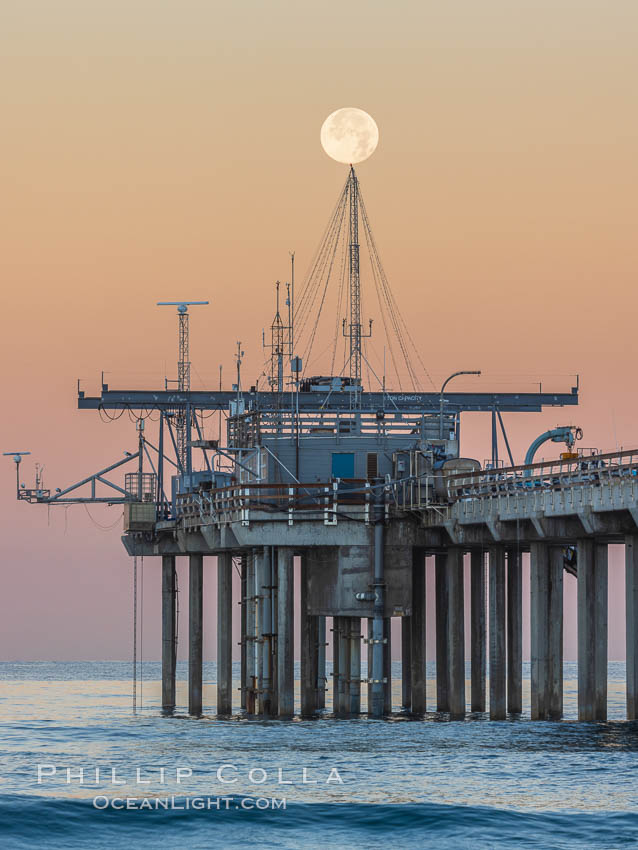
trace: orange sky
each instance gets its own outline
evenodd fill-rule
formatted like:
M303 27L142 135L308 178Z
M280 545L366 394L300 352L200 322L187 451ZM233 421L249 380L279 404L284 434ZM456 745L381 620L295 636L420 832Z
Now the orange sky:
M102 368L113 386L159 384L176 359L173 311L155 309L155 300L185 297L212 300L192 319L193 386L216 383L220 362L229 373L236 339L243 341L247 379L262 368L261 328L271 320L273 280L287 277L289 250L295 249L301 277L347 175L319 149L319 128L328 112L348 104L371 112L380 127L379 151L358 170L388 276L435 383L457 368L483 368L482 389L529 388L534 378L569 387L565 374L580 372L583 402L577 411L528 416L509 426L517 459L540 430L572 420L585 428L584 446L638 445L634 386L636 293L638 5L588 0L397 2L251 3L57 0L5 0L0 11L0 202L3 388L2 449L27 448L46 465L46 484L59 487L108 463L134 442L132 425L103 425L96 415L75 411L75 380L97 389ZM1 481L5 583L0 615L1 657L125 657L128 652L128 565L116 532L97 532L81 507L57 512L14 503L12 465L7 459ZM463 451L487 458L489 425L482 417L465 418ZM614 631L609 654L619 658L623 643ZM116 520L117 512L93 511L103 525Z

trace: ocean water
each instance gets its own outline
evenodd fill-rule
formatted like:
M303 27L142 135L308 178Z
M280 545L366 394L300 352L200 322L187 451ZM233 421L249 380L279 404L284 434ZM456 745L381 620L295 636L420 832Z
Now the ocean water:
M419 721L397 715L389 721L320 719L288 722L214 718L215 664L205 664L204 718L186 717L186 667L178 664L177 715L169 719L159 716L159 664L145 662L137 713L133 714L129 662L0 663L0 848L151 848L235 848L249 844L261 848L316 848L328 841L334 848L533 848L601 848L638 847L638 724L625 722L624 664L609 664L609 722L585 724L576 723L576 665L565 664L565 721L534 723L526 716L497 723L473 714L458 722L432 712ZM393 664L394 706L400 705L400 664ZM428 698L435 699L434 668L428 670ZM524 703L529 704L529 668L525 669Z

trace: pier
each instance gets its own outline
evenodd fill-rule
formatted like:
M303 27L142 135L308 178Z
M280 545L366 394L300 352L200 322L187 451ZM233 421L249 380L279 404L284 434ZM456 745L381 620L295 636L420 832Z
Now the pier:
M32 488L21 483L20 466L26 452L15 452L18 500L51 506L93 502L124 506L123 543L130 558L154 559L162 575L161 612L162 712L175 712L177 588L175 558L188 557L188 713L197 718L207 709L202 700L203 632L214 628L217 634L217 716L233 716L232 620L237 615L241 626L241 712L254 717L315 717L329 709L340 718L360 715L364 688L368 715L379 719L399 712L419 718L435 700L437 711L459 719L471 711L499 721L529 710L533 720L558 720L563 714L563 581L577 581L579 719L602 722L607 716L607 611L608 545L624 543L626 558L627 719L638 719L638 451L584 452L574 445L583 432L573 425L548 430L533 442L522 465L514 464L504 420L527 413L572 407L578 404L578 380L565 392L452 392L446 386L459 375L481 375L477 370L454 372L436 392L421 392L409 356L412 340L393 300L372 237L357 177L352 167L319 254L323 261L312 268L295 303L293 258L284 307L280 302L280 283L268 344L270 368L266 389L242 384L242 344L236 354L237 381L230 390L193 390L190 385L189 306L208 302L168 302L177 307L179 351L176 388L138 390L112 389L102 380L99 393L90 396L78 385L77 408L113 418L125 413L135 421L137 446L126 457L64 489L46 489L39 472ZM389 390L385 372L374 389L364 388L365 340L373 331L361 318L359 224L366 235L376 284L410 376L410 387ZM334 258L345 244L348 261L342 267L341 285L349 294L341 328L346 360L339 375L307 375L296 350L311 351L320 316L315 305L329 283ZM492 420L491 460L483 464L461 455L462 414L483 410ZM426 568L435 575L436 694L426 693ZM392 704L391 623L401 618L401 704ZM530 611L531 705L523 706L523 606ZM204 597L214 582L217 587L216 623L204 622ZM556 460L533 462L538 448L565 445ZM295 704L294 659L301 661L300 705ZM530 564L530 598L523 595L523 559ZM466 690L466 609L469 613L469 686ZM212 412L221 424L215 437L204 428ZM239 598L233 598L233 570L241 575ZM300 618L300 645L295 645L295 616ZM502 444L507 451L508 467L498 455Z

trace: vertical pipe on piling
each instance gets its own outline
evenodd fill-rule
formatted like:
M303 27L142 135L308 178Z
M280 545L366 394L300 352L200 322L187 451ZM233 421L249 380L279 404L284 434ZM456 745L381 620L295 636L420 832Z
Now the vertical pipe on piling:
M241 700L241 708L245 710L247 705L248 678L247 663L247 560L245 555L242 555L240 561L240 672L240 678L241 686L240 690Z
M412 703L411 689L412 673L411 668L412 664L411 657L411 616L403 616L401 619L401 655L402 677L402 711L411 711Z
M462 548L457 547L450 547L447 554L448 594L448 665L449 711L453 717L462 718L465 714L465 643L464 620L464 560Z
M383 661L385 674L384 693L384 715L392 715L392 659L391 636L391 618L388 617L384 619L384 659Z
M563 714L563 587L564 565L564 546L550 546L549 567L548 634L548 661L549 665L548 678L548 713L549 719L561 719Z
M189 714L196 716L200 716L202 712L202 670L203 658L202 654L203 644L203 556L199 554L190 554L189 559L189 678L188 682Z
M258 594L259 616L259 650L261 655L259 691L259 705L261 714L268 716L272 713L271 701L272 687L272 576L271 547L265 546L259 564L259 579Z
M225 552L218 555L217 631L217 714L221 716L228 716L232 714L232 556L230 552Z
M361 685L361 619L357 617L353 617L348 619L350 623L349 648L349 689L348 712L352 715L359 715L361 710L361 697L360 697Z
M472 550L471 555L471 599L470 603L471 655L471 712L486 712L486 606L485 557L482 551Z
M522 567L520 549L516 548L509 548L507 552L507 711L519 715L522 711Z
M300 635L301 639L300 670L300 678L301 716L311 716L315 713L317 706L318 660L319 644L318 624L319 618L310 614L308 608L308 566L306 553L302 553L301 559L300 582Z
M278 717L283 718L291 718L294 714L294 574L293 570L294 556L294 550L288 547L278 547L277 554L278 578L278 649L277 653L278 677Z
M326 616L318 616L317 619L318 624L317 629L318 648L317 657L317 677L316 686L317 690L316 703L316 707L319 711L325 709L325 697L327 680L326 679Z
M384 702L384 677L385 679L383 644L383 621L385 610L384 542L385 504L385 494L383 486L383 479L376 478L375 482L374 501L374 579L373 586L375 595L373 613L372 692L372 717L379 718L383 716Z
M272 716L278 716L278 666L277 662L278 642L278 579L277 550L275 546L270 546L271 580L271 670L272 679L271 694L271 712Z
M349 713L349 691L350 669L350 618L346 617L339 617L338 646L339 669L338 690L338 714L343 716Z
M337 717L340 713L339 690L340 668L340 644L341 618L337 616L333 616L332 621L332 685L333 707L333 714Z
M638 720L638 534L634 535L627 535L625 539L625 577L626 609L626 692L627 720Z
M175 707L176 638L176 588L175 555L162 555L162 713L168 715L173 714Z
M257 673L255 661L256 629L255 584L255 559L252 553L247 553L246 558L246 710L248 714L255 714L256 708L256 679Z
M410 704L406 707L416 714L424 714L426 710L426 584L425 559L423 550L414 548L412 555L412 613L409 619L410 631L408 651L410 662Z
M448 671L448 588L447 562L445 554L440 553L435 555L435 596L436 630L436 684L437 698L436 703L438 712L449 712Z
M505 571L505 555L504 550L501 546L491 548L489 554L489 632L490 642L489 665L490 719L495 720L506 719L506 642L505 638L506 624Z

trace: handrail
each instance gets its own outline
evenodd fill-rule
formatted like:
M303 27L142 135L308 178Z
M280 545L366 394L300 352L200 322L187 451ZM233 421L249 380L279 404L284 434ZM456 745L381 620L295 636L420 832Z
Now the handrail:
M592 455L583 457L564 459L559 458L549 461L543 461L527 465L520 465L495 469L485 469L470 473L457 473L453 475L446 476L446 480L450 481L459 478L466 480L475 478L479 479L483 476L488 475L494 476L501 475L506 475L506 473L545 468L549 466L565 466L582 464L608 460L613 458L630 457L636 456L638 459L638 449Z

